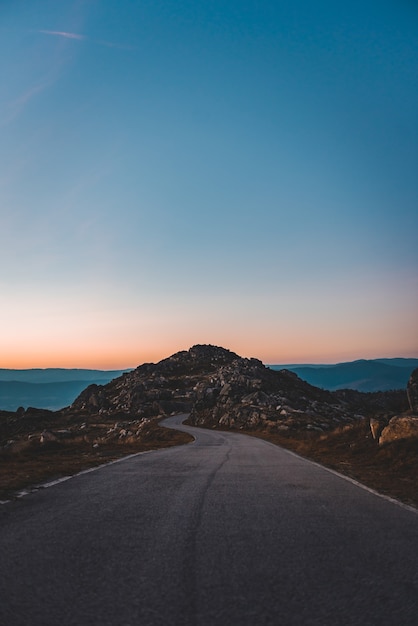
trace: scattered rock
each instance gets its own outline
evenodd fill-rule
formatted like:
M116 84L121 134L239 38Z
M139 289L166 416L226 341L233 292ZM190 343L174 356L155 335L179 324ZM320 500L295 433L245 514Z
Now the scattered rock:
M44 430L41 434L40 439L40 443L53 442L57 441L59 439L58 438L55 434L48 430Z
M372 435L373 439L378 440L383 429L384 425L381 420L373 417L371 418L370 419L370 428Z

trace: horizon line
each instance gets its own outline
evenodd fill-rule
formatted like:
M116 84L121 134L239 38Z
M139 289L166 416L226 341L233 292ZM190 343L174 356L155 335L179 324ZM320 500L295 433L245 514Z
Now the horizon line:
M51 370L67 370L90 371L111 372L115 371L122 372L133 370L146 363L152 363L156 364L162 360L170 357L165 357L156 361L144 361L133 366L121 367L96 367L92 366L86 367L53 365L43 367L39 366L25 367L0 367L0 371L19 371L38 370L42 371ZM362 357L349 360L332 362L308 361L304 362L300 361L296 362L266 362L262 361L265 366L301 367L318 366L334 366L362 361L402 360L414 360L418 361L418 356L377 357L367 358ZM253 359L258 357L249 357Z

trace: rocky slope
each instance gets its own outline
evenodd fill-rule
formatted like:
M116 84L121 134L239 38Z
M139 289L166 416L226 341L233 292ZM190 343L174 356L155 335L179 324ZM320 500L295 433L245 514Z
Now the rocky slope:
M191 411L195 398L195 386L223 366L239 358L236 354L225 349L212 346L195 345L187 351L179 352L155 364L147 363L105 385L90 385L81 393L68 410L85 412L89 414L114 415L133 415L141 417L151 417L181 411Z
M91 385L84 390L67 411L92 415L145 418L182 411L191 412L190 419L192 424L210 426L227 426L245 429L269 428L283 431L289 429L328 430L342 424L380 412L394 413L407 410L406 392L378 393L365 394L351 390L328 392L312 386L298 378L296 374L288 371L274 371L264 366L260 360L243 358L226 349L209 345L195 345L190 350L179 352L155 364L145 364L105 385Z

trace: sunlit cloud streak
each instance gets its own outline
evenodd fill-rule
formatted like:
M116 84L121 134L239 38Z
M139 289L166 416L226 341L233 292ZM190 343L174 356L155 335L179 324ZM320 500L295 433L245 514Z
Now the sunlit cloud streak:
M131 50L135 49L131 46L128 46L115 43L104 40L99 40L91 39L81 34L63 31L39 30L38 33L54 36L75 40L88 41L98 45L125 50Z
M86 39L86 37L80 34L73 33L62 31L40 30L39 33L56 36L58 36L70 39L82 40Z

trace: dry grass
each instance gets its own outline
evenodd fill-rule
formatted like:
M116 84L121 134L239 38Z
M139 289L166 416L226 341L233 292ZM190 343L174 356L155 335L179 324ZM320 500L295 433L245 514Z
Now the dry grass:
M0 453L0 499L6 499L12 497L22 489L61 477L71 475L88 468L103 464L130 454L188 443L194 439L185 433L164 428L158 425L158 420L151 420L138 439L118 440L101 443L97 448L93 447L94 443L87 437L77 437L67 440L48 442L41 445L37 442L22 440L11 450L5 450Z
M265 439L271 442L289 449L301 455L353 478L383 494L390 496L408 504L418 507L418 439L396 441L381 447L372 437L368 423L364 420L351 425L341 427L329 433L304 435L296 433L286 436L268 432L247 432L247 434Z

